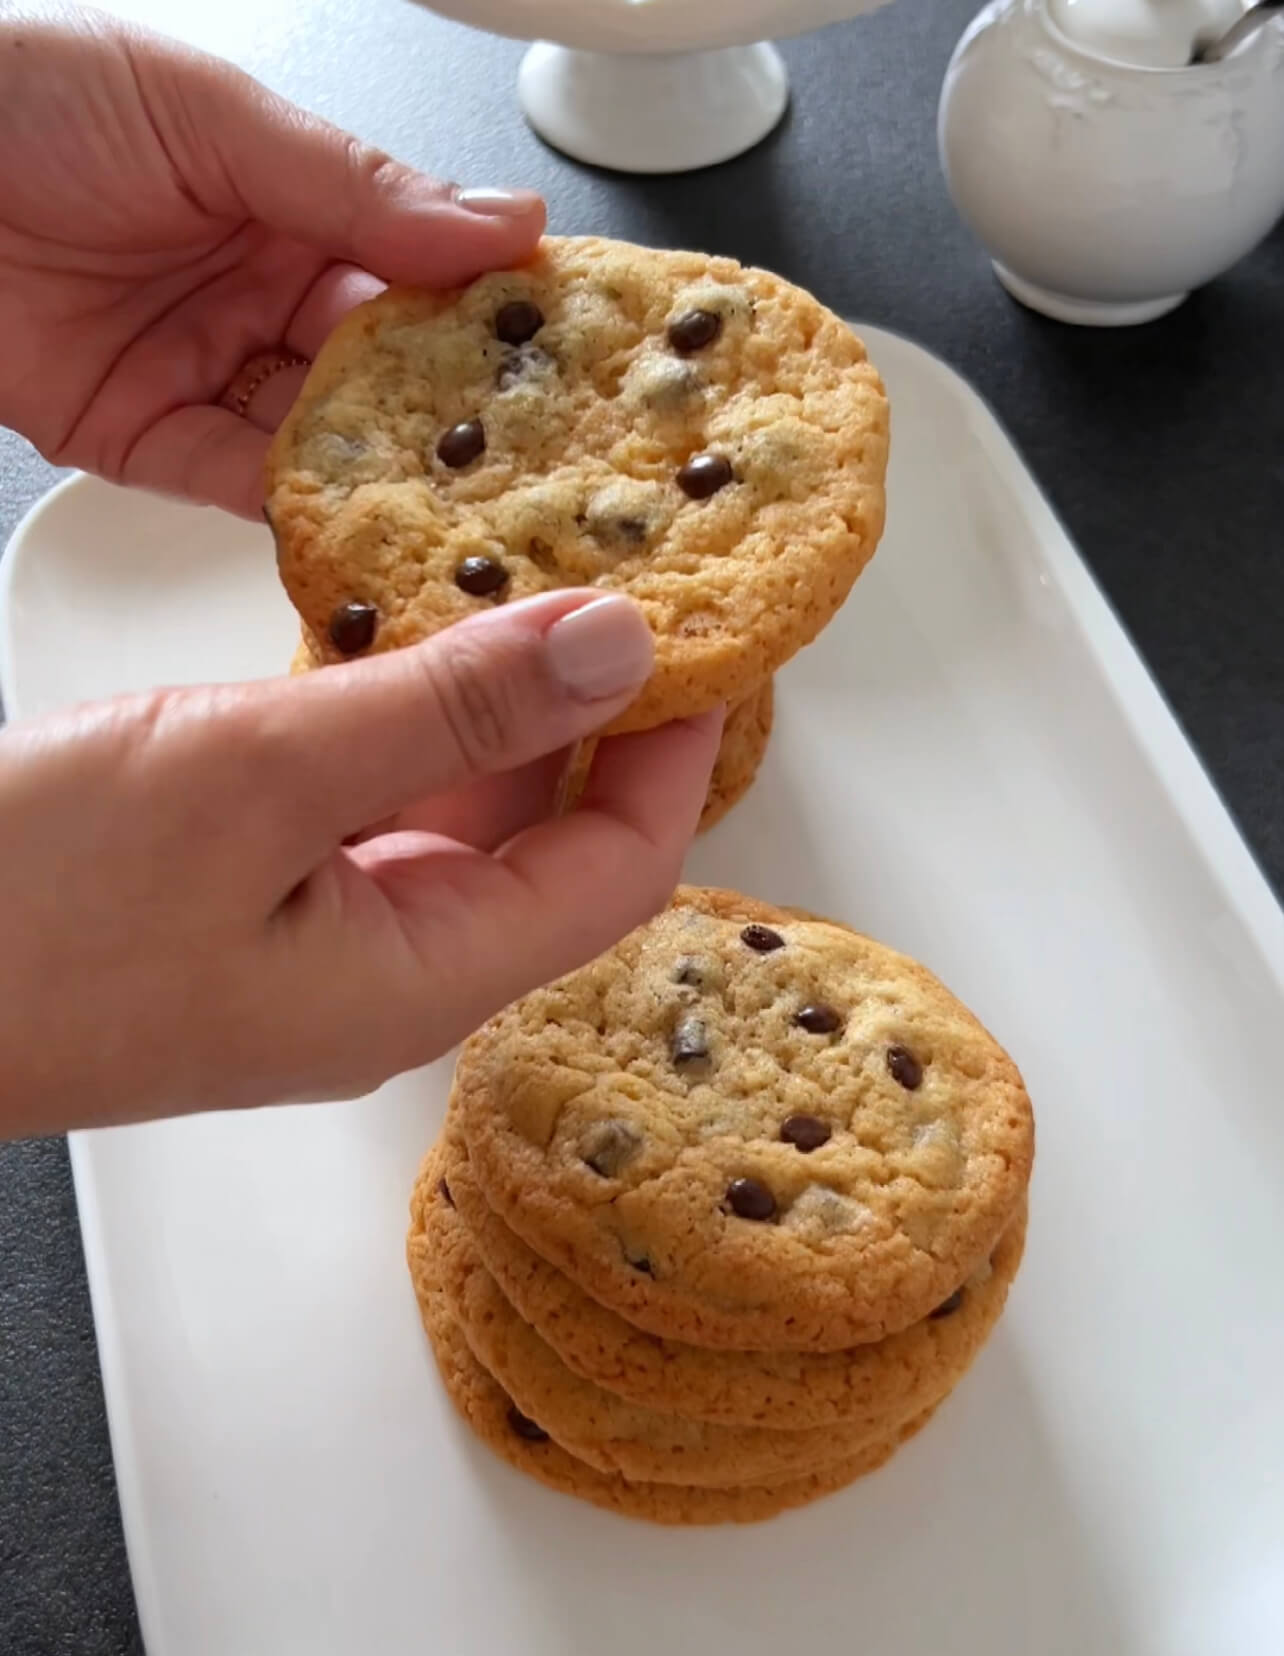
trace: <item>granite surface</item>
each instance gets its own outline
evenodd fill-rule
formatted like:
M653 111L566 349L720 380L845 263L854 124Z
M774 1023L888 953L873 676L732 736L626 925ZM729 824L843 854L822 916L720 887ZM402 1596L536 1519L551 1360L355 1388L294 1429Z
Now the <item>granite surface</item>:
M553 228L706 248L779 268L842 312L905 333L942 355L978 387L1015 437L1192 739L1277 891L1284 887L1284 396L1277 343L1284 300L1284 232L1170 318L1136 332L1077 332L1036 319L1007 301L948 205L935 156L935 101L948 54L974 7L973 0L901 0L881 13L786 45L795 103L784 127L749 157L703 174L669 179L621 178L573 165L544 148L521 124L511 92L520 46L450 25L400 0L225 0L217 7L192 7L179 0L139 0L116 8L232 56L283 92L416 163L472 183L531 183L548 193ZM141 1651L118 1513L66 1147L50 1142L0 1148L0 1650L11 1656L116 1656ZM56 475L16 437L0 432L0 538Z

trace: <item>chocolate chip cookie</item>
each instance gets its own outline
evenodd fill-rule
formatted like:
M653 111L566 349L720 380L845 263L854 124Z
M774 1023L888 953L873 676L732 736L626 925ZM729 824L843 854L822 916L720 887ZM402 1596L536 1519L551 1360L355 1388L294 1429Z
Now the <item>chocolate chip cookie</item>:
M669 1525L703 1525L756 1522L819 1499L880 1468L898 1447L926 1424L928 1414L911 1421L891 1439L872 1445L846 1461L772 1484L714 1489L629 1481L616 1474L602 1472L569 1454L535 1421L518 1410L499 1384L475 1358L439 1286L430 1277L418 1303L446 1391L462 1417L499 1457L553 1489L626 1516Z
M815 1428L790 1430L774 1425L716 1425L631 1402L574 1373L514 1308L483 1264L479 1249L441 1173L442 1155L429 1155L416 1190L406 1253L418 1295L440 1285L474 1355L505 1390L518 1409L573 1455L602 1471L618 1473L630 1480L723 1488L792 1478L852 1457L892 1433L951 1389L947 1379L921 1401L892 1396L880 1420L839 1422Z
M579 238L546 240L532 263L448 293L391 290L347 317L324 347L270 451L266 507L285 587L327 662L408 644L483 608L556 587L589 586L629 592L642 607L656 633L656 671L615 729L640 729L744 699L827 624L876 548L882 530L889 416L882 384L853 332L810 296L776 276L723 259Z
M742 799L752 785L765 755L774 717L774 684L770 679L747 699L729 709L698 828L700 834L709 831ZM582 743L568 781L566 807L572 808L581 794L588 775L596 741Z
M457 1117L478 1182L490 1206L528 1245L595 1299L650 1333L715 1349L836 1351L902 1331L946 1306L989 1258L1023 1201L1033 1158L1033 1112L1016 1066L975 1019L924 967L844 927L729 893L686 888L664 914L584 969L513 1004L465 1043L455 1075Z
M465 1149L449 1122L430 1166L426 1161L413 1197L414 1232L423 1232L429 1202L449 1199L469 1231L472 1248L513 1308L575 1373L622 1398L691 1420L789 1430L841 1425L876 1434L940 1401L962 1378L995 1325L1023 1255L1027 1213L1023 1202L988 1260L934 1314L883 1341L833 1353L714 1351L644 1332L595 1301L532 1250L488 1206L478 1187Z

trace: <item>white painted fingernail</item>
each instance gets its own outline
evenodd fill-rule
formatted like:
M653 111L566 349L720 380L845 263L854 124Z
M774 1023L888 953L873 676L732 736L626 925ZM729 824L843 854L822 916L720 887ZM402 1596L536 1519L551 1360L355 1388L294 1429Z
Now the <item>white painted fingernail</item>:
M456 189L454 198L457 205L470 212L486 217L509 218L524 217L536 210L543 202L538 193L530 190L480 187L476 188Z
M601 597L555 622L543 639L551 672L566 691L580 701L600 701L640 687L651 674L654 660L654 642L650 628L638 606L620 593Z

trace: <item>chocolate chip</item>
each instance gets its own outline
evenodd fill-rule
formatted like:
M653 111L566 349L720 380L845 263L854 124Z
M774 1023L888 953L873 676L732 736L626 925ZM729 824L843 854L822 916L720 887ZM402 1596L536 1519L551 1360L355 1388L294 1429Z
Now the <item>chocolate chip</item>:
M510 1428L517 1436L530 1443L540 1443L548 1441L550 1435L535 1422L525 1415L514 1405L510 1405L507 1417Z
M510 578L502 563L485 556L472 556L464 560L456 569L455 581L460 590L470 595L480 597L493 596L505 586Z
M378 623L378 612L375 606L362 601L352 601L338 607L331 615L328 625L328 635L335 648L345 655L355 655L368 648L374 639Z
M672 1044L672 1057L675 1064L681 1066L698 1064L708 1059L710 1053L706 1023L700 1019L692 1017L682 1020L675 1032Z
M732 1181L727 1188L726 1199L733 1213L742 1218L760 1222L769 1220L776 1214L776 1201L771 1191L761 1182L753 1178L743 1177Z
M821 1035L833 1033L841 1027L842 1021L839 1013L830 1006L822 1004L814 1004L803 1007L796 1015L794 1022L809 1033Z
M702 988L704 984L704 974L699 962L690 957L682 957L675 965L672 975L672 981L679 985Z
M650 1277L654 1277L654 1271L650 1260L645 1257L635 1259L629 1257L628 1262L632 1268L640 1273Z
M602 1178L614 1178L641 1147L643 1140L641 1132L629 1122L620 1120L609 1120L595 1124L580 1143L580 1155L587 1165Z
M723 456L710 453L701 453L693 456L677 472L677 482L685 494L693 500L706 500L732 481L733 474L730 462Z
M519 346L528 342L544 324L544 316L535 304L527 300L514 300L504 304L496 314L494 324L497 337L506 344Z
M775 931L763 925L757 924L750 924L741 931L741 939L748 947L759 953L769 953L784 947L784 939Z
M917 1090L920 1086L923 1078L922 1066L915 1056L904 1046L899 1044L889 1047L886 1058L887 1068L894 1079L909 1091Z
M832 1128L828 1123L816 1117L807 1115L793 1115L782 1124L780 1134L782 1140L792 1145L805 1155L825 1145L832 1137Z
M695 309L677 318L668 326L667 335L670 345L683 356L702 349L714 342L722 331L722 318L715 313L705 310Z
M440 1195L450 1208L454 1209L455 1203L446 1178L443 1177L439 1179L437 1188Z
M961 1306L964 1296L964 1288L959 1288L929 1314L932 1319L944 1318L956 1312Z
M486 443L484 427L479 419L471 419L454 425L442 434L436 445L436 454L443 464L452 469L459 469L468 465L485 451Z

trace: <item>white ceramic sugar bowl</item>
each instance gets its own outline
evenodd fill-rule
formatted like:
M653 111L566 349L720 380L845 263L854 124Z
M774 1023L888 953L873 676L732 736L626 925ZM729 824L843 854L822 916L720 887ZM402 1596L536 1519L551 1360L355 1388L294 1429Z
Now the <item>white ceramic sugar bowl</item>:
M942 162L956 207L990 254L999 278L1018 300L1061 321L1116 326L1151 320L1174 308L1195 288L1227 270L1267 235L1284 210L1284 20L1270 20L1221 62L1190 65L1199 36L1228 29L1244 12L1245 0L998 0L984 9L960 41L947 72L938 119Z

